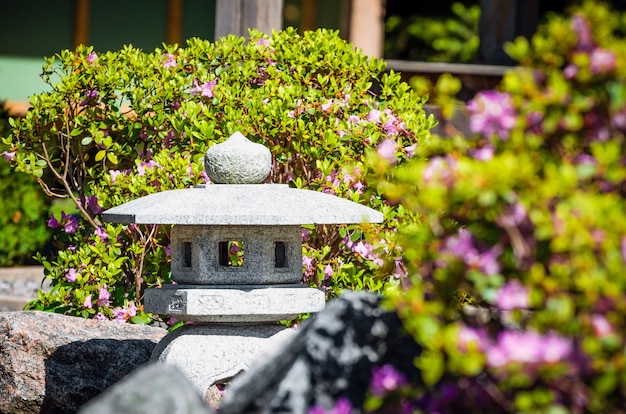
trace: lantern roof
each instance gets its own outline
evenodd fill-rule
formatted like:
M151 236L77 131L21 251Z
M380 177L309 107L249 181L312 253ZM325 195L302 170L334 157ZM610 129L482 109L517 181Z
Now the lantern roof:
M383 221L382 213L357 203L329 194L308 190L292 188L283 184L209 184L193 188L165 191L145 196L105 211L102 215L104 221L123 223L152 224L221 225L287 225L320 224L378 223Z

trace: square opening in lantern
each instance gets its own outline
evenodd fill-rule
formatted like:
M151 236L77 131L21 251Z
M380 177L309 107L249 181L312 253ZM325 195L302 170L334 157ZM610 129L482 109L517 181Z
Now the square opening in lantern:
M229 241L219 241L219 262L220 266L233 267L238 267L244 265L244 253L245 251L244 242L240 240L233 240Z

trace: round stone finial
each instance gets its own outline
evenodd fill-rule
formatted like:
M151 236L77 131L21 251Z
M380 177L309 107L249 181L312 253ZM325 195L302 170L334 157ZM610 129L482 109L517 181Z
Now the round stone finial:
M265 146L251 142L239 132L235 132L229 139L219 144L214 145L206 151L204 163L207 174L213 183L222 184L253 184L262 183L270 173L272 164L270 151Z

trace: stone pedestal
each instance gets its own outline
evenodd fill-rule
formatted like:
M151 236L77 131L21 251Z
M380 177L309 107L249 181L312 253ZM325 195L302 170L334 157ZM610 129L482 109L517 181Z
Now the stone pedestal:
M214 384L226 382L242 371L247 369L254 361L271 357L278 348L295 333L292 329L274 324L230 324L226 325L206 324L189 324L170 333L158 343L152 354L151 360L171 364L177 366L195 386L201 395L205 395L209 387Z

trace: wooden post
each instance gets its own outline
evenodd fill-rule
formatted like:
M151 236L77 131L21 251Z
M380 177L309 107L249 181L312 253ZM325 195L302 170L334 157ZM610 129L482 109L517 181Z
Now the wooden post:
M349 39L356 47L361 48L365 54L378 58L382 57L383 52L384 34L385 0L352 0L351 5Z
M216 9L215 39L231 34L242 36L247 36L249 28L255 28L266 34L271 34L272 29L278 30L282 29L283 0L217 0Z
M74 48L81 44L85 45L89 44L89 30L90 8L90 0L77 0L75 4L74 22L73 43Z
M181 44L183 40L183 30L182 26L183 20L183 0L168 0L167 9L166 38L166 44Z

